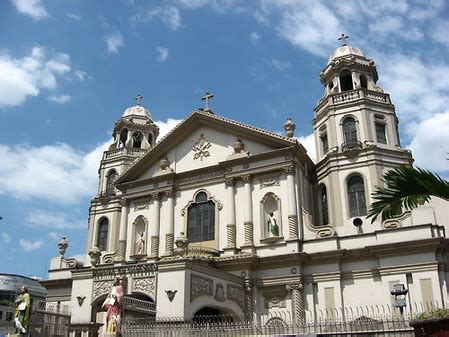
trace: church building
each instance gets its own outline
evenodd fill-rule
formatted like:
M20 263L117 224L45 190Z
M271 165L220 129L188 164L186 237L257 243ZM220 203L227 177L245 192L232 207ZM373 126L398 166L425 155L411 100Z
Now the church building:
M84 264L65 256L66 240L60 243L60 256L52 258L48 280L43 282L48 291L47 301L70 305L72 310L71 327L73 337L88 336L88 332L103 331L104 317L101 307L116 277L121 278L125 294L125 316L153 316L157 319L189 320L198 315L231 314L251 320L275 312L287 312L296 320L306 320L313 311L367 305L393 305L392 288L400 284L408 291L405 302L446 304L448 300L449 262L448 257L449 203L436 198L394 219L372 223L366 216L372 202L371 193L382 184L382 174L401 164L412 165L412 153L401 146L398 131L398 119L388 93L377 85L378 75L374 61L364 56L360 50L345 44L335 50L319 76L325 92L314 109L312 120L317 157L315 163L295 136L294 116L284 123L285 135L259 128L215 114L208 105L211 94L205 95L206 108L194 111L162 139L158 138L159 130L149 110L137 98L137 104L127 109L115 124L111 144L104 153L99 168L99 187L89 209L86 255Z

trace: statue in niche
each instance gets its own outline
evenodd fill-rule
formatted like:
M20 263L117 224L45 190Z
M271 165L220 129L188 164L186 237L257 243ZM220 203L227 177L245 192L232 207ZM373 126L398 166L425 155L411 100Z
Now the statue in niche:
M279 235L279 228L277 224L277 221L275 217L273 212L269 212L269 218L268 216L267 226L269 237L278 237Z
M145 248L145 243L144 232L141 232L136 241L135 242L135 253L138 254L144 254Z

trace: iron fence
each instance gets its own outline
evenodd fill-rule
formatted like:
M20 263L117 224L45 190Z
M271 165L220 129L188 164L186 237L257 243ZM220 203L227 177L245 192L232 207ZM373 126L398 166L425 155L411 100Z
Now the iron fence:
M31 337L69 337L70 319L70 311L69 307L61 305L51 304L43 302L39 302L34 305L32 310L28 336ZM2 322L0 324L0 336L6 336L9 334L13 334L14 330L14 318L12 321Z
M186 318L169 317L161 318L150 317L142 318L125 317L123 324L123 337L162 336L166 337L197 336L210 337L233 336L293 336L297 335L306 336L388 336L409 337L414 336L413 330L409 325L410 319L418 313L431 310L439 307L437 303L424 304L414 304L404 309L402 313L394 307L383 305L366 306L343 308L327 309L312 311L307 309L300 318L295 318L287 311L272 312L266 315L254 316L253 320L248 320L244 317L231 315L197 316Z

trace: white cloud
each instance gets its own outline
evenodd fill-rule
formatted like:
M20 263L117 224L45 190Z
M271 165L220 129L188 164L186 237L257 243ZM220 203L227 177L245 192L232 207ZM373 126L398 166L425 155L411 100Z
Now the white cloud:
M260 35L256 32L251 32L250 35L250 39L253 44L257 43L260 39Z
M18 11L23 14L31 16L33 19L38 20L42 19L48 16L48 14L43 5L41 1L42 0L12 0L13 3Z
M20 239L19 244L22 249L26 251L24 252L30 252L39 249L43 246L43 242L42 240L32 241L34 242L23 239Z
M316 152L315 145L314 134L312 133L310 134L305 136L295 137L305 148L307 151L307 153L311 159L315 162L316 162Z
M158 138L158 142L175 127L184 120L168 118L167 121L155 121L155 124L159 127L160 131Z
M448 35L449 27L449 20L440 20L435 23L431 30L431 36L433 40L442 44L446 46L447 47L449 47L449 33Z
M59 234L61 233L53 232L49 232L48 235L53 239L58 241L62 239L63 235Z
M272 60L271 58L271 64L277 69L281 71L287 70L291 68L291 66L289 62L285 61L281 61L277 59L273 58Z
M335 38L342 30L340 23L336 15L319 1L308 1L299 3L295 1L273 1L268 4L273 6L280 11L280 20L277 26L279 34L295 46L303 48L313 54L321 56L326 56L335 45Z
M77 69L74 73L77 78L82 81L87 78L92 78L87 74L89 73L82 71L78 70Z
M131 22L134 26L139 23L144 23L149 22L155 19L159 19L172 30L175 31L181 26L181 17L179 11L176 7L158 7L146 11L142 11L131 17Z
M69 55L62 53L47 53L44 47L34 47L31 52L30 55L22 58L13 58L6 54L0 55L0 108L11 106L15 106L23 104L28 96L38 96L42 89L54 90L57 86L57 78L69 72L71 68Z
M73 213L70 214L59 211L59 212L46 211L42 210L33 210L28 213L26 218L27 226L35 228L40 228L45 227L56 229L81 229L86 227L85 222L78 220L74 217Z
M412 151L415 161L416 166L443 173L444 172L449 173L449 161L446 159L449 158L449 112L445 112L443 113L438 113L416 125L415 135L409 146Z
M382 69L381 80L380 82L384 89L391 94L393 103L397 106L396 110L400 119L401 123L407 124L413 121L420 121L431 117L435 114L444 111L449 105L449 78L441 75L449 73L449 65L429 59L423 60L419 55L396 53L397 54L380 55L375 59ZM413 134L414 130L406 127L404 130Z
M68 12L67 14L66 12L66 16L73 20L78 21L78 22L81 21L81 15L73 13Z
M0 194L8 194L21 199L27 199L34 198L47 200L62 204L73 204L85 197L91 197L95 195L98 184L97 172L102 154L110 142L106 142L87 153L79 151L66 144L62 143L38 147L33 147L26 145L11 146L7 145L0 145L0 155L2 162L0 169Z
M111 34L106 37L107 48L109 53L118 53L120 48L122 48L124 44L124 40L123 37L120 32L116 32L112 34Z
M52 95L48 97L48 100L59 104L63 104L69 102L71 100L71 96L69 95L60 95L58 96Z
M0 194L7 194L20 199L40 199L62 204L73 204L78 202L83 198L91 198L96 195L98 186L98 169L103 153L113 141L109 140L99 145L90 152L83 152L75 149L67 144L61 143L37 147L26 145L17 145L13 146L0 144L0 156L2 164L0 168ZM29 224L39 224L50 223L56 228L66 228L79 226L79 222L74 222L66 213L55 213L40 211L34 211L30 213ZM183 120L170 119L166 121L155 121L160 130L159 140Z
M158 59L157 57L158 62L164 62L167 58L169 54L168 48L162 47L157 47L156 49L158 53Z
M1 235L2 239L4 243L9 243L11 240L11 238L9 234L5 232L2 232Z

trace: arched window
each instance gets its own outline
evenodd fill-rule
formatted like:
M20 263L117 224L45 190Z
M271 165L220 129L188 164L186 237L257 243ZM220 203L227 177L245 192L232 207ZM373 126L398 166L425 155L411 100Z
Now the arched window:
M345 142L350 144L351 143L357 142L357 135L356 122L354 118L352 117L346 117L344 120L342 125L343 129L344 138Z
M106 195L109 196L114 196L115 194L115 188L113 184L115 182L117 175L116 171L114 170L112 170L108 172L106 182Z
M367 80L366 76L362 75L360 75L360 84L361 88L367 89Z
M195 202L188 207L187 232L187 237L190 243L206 241L210 241L215 239L215 204L212 200L208 200L208 196L205 192L201 192L196 195Z
M358 175L353 175L348 179L347 184L348 193L349 209L350 217L363 216L367 214L367 210L365 194L364 182L362 176Z
M134 132L132 138L133 136L133 148L141 148L141 144L143 139L143 136L141 132Z
M126 143L127 140L128 130L125 128L120 131L120 147L124 147Z
M107 218L102 218L99 223L98 232L97 243L97 247L98 247L100 251L106 251L107 249L108 229L109 225L108 220Z
M320 221L321 219L320 224L322 225L326 225L329 223L328 210L328 203L326 186L322 183L320 186L320 196L319 194L320 200L321 216Z
M340 82L340 88L342 92L344 91L353 90L353 86L352 75L350 71L348 70L344 70L339 74Z

